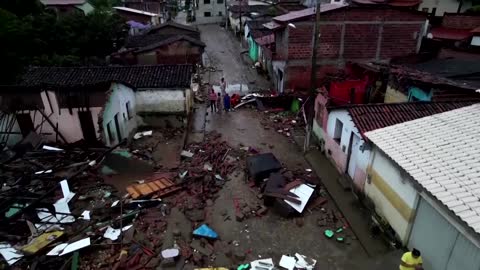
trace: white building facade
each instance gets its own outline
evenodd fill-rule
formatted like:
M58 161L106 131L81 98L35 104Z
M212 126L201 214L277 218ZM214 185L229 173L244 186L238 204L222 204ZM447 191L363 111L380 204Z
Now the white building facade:
M389 223L403 244L410 248L416 248L421 250L425 269L468 270L480 269L480 181L480 147L478 143L480 132L480 105L478 104L367 132L366 135L375 145L372 155L368 178L365 188L367 196L374 202L377 213Z

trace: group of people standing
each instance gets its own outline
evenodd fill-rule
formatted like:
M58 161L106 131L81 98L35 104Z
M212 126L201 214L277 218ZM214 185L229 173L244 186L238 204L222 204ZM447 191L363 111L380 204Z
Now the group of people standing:
M209 94L210 108L212 113L215 112L221 112L222 110L222 104L223 106L223 110L227 111L226 112L230 111L231 106L230 97L228 93L226 91L226 83L224 78L221 78L220 87L221 93L215 93L213 87L210 89Z

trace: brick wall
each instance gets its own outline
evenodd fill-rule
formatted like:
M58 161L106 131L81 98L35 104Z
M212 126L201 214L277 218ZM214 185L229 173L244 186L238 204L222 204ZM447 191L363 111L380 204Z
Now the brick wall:
M380 59L390 59L394 57L406 56L410 54L414 54L416 52L417 42L417 38L420 32L420 27L417 25L397 25L384 25L383 29L381 50Z
M480 26L480 15L471 15L457 14L445 13L443 18L442 21L442 26L449 28L462 29L473 29Z
M379 25L362 24L352 25L346 25L345 31L344 48L344 58L351 59L359 58L360 59L367 59L376 57L377 45L379 33Z
M305 65L307 66L302 66L288 67L285 72L287 73L287 79L286 77L287 83L284 89L298 89L296 90L302 89L306 90L310 88L310 83L311 69L310 65ZM330 66L324 65L326 66L321 66L317 67L316 73L317 83L317 87L321 86L321 82L324 77L328 74L334 74L338 73L338 69L334 66Z
M377 47L379 36L379 28L383 25L380 60L388 60L391 58L410 54L416 52L417 42L417 37L425 21L425 15L420 13L393 9L380 9L346 8L346 9L330 12L323 15L321 20L318 56L321 59L332 59L341 58L341 48L342 22L344 22L345 32L344 38L343 59L349 60L362 59L374 59L377 54ZM311 57L311 46L313 26L314 23L311 19L295 24L296 28L288 27L288 43L277 42L277 48L281 49L287 47L288 49L288 59L307 59ZM406 24L402 22L407 22L418 21L418 24ZM368 25L364 22L371 22ZM356 20L360 23L355 24ZM391 24L397 22L399 24Z

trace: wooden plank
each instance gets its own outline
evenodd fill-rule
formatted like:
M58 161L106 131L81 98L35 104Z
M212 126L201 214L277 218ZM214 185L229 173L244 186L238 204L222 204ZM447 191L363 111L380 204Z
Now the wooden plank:
M131 195L131 197L135 199L142 196L147 196L157 192L161 192L162 190L167 189L170 187L174 186L174 183L170 180L166 178L159 178L161 179L154 180L141 184L139 184L131 185L126 188L127 192Z

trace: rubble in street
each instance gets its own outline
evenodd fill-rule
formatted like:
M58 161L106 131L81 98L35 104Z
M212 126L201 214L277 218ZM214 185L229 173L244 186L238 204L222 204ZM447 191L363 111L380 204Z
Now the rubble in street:
M122 153L128 150L119 147L87 149L76 148L72 145L46 146L26 150L4 151L1 169L4 176L1 194L4 217L1 221L3 244L0 248L4 266L9 265L14 269L43 269L48 266L57 269L132 269L181 268L187 263L199 268L208 266L218 255L230 257L232 261L239 264L245 263L245 253L232 252L238 243L221 241L222 237L207 222L207 208L213 205L218 197L218 193L231 178L239 176L241 172L250 171L248 160L256 160L260 156L277 159L270 153L259 154L254 148L241 146L233 147L223 140L218 132L207 133L203 142L188 145L178 153L178 166L171 168L156 166L156 172L143 179L133 179L123 191L105 183L101 176L102 162L111 152ZM245 177L245 182L256 196L256 201L245 201L239 198L233 198L235 217L222 212L223 219L242 222L250 218L259 218L270 213L295 218L291 221L302 227L302 217L315 211L321 215L318 222L321 230L335 228L337 242L348 236L339 230L347 230L346 222L336 213L327 209L327 195L310 169L291 171L277 160L268 171L260 164L258 174ZM137 133L130 146L131 157L150 163L155 162L151 156L159 142L167 143L181 132L174 130L160 132L156 130ZM173 209L184 215L187 232L171 227L169 218ZM265 262L252 262L262 268L269 268ZM288 265L299 260L292 257ZM228 268L235 265L223 265Z

